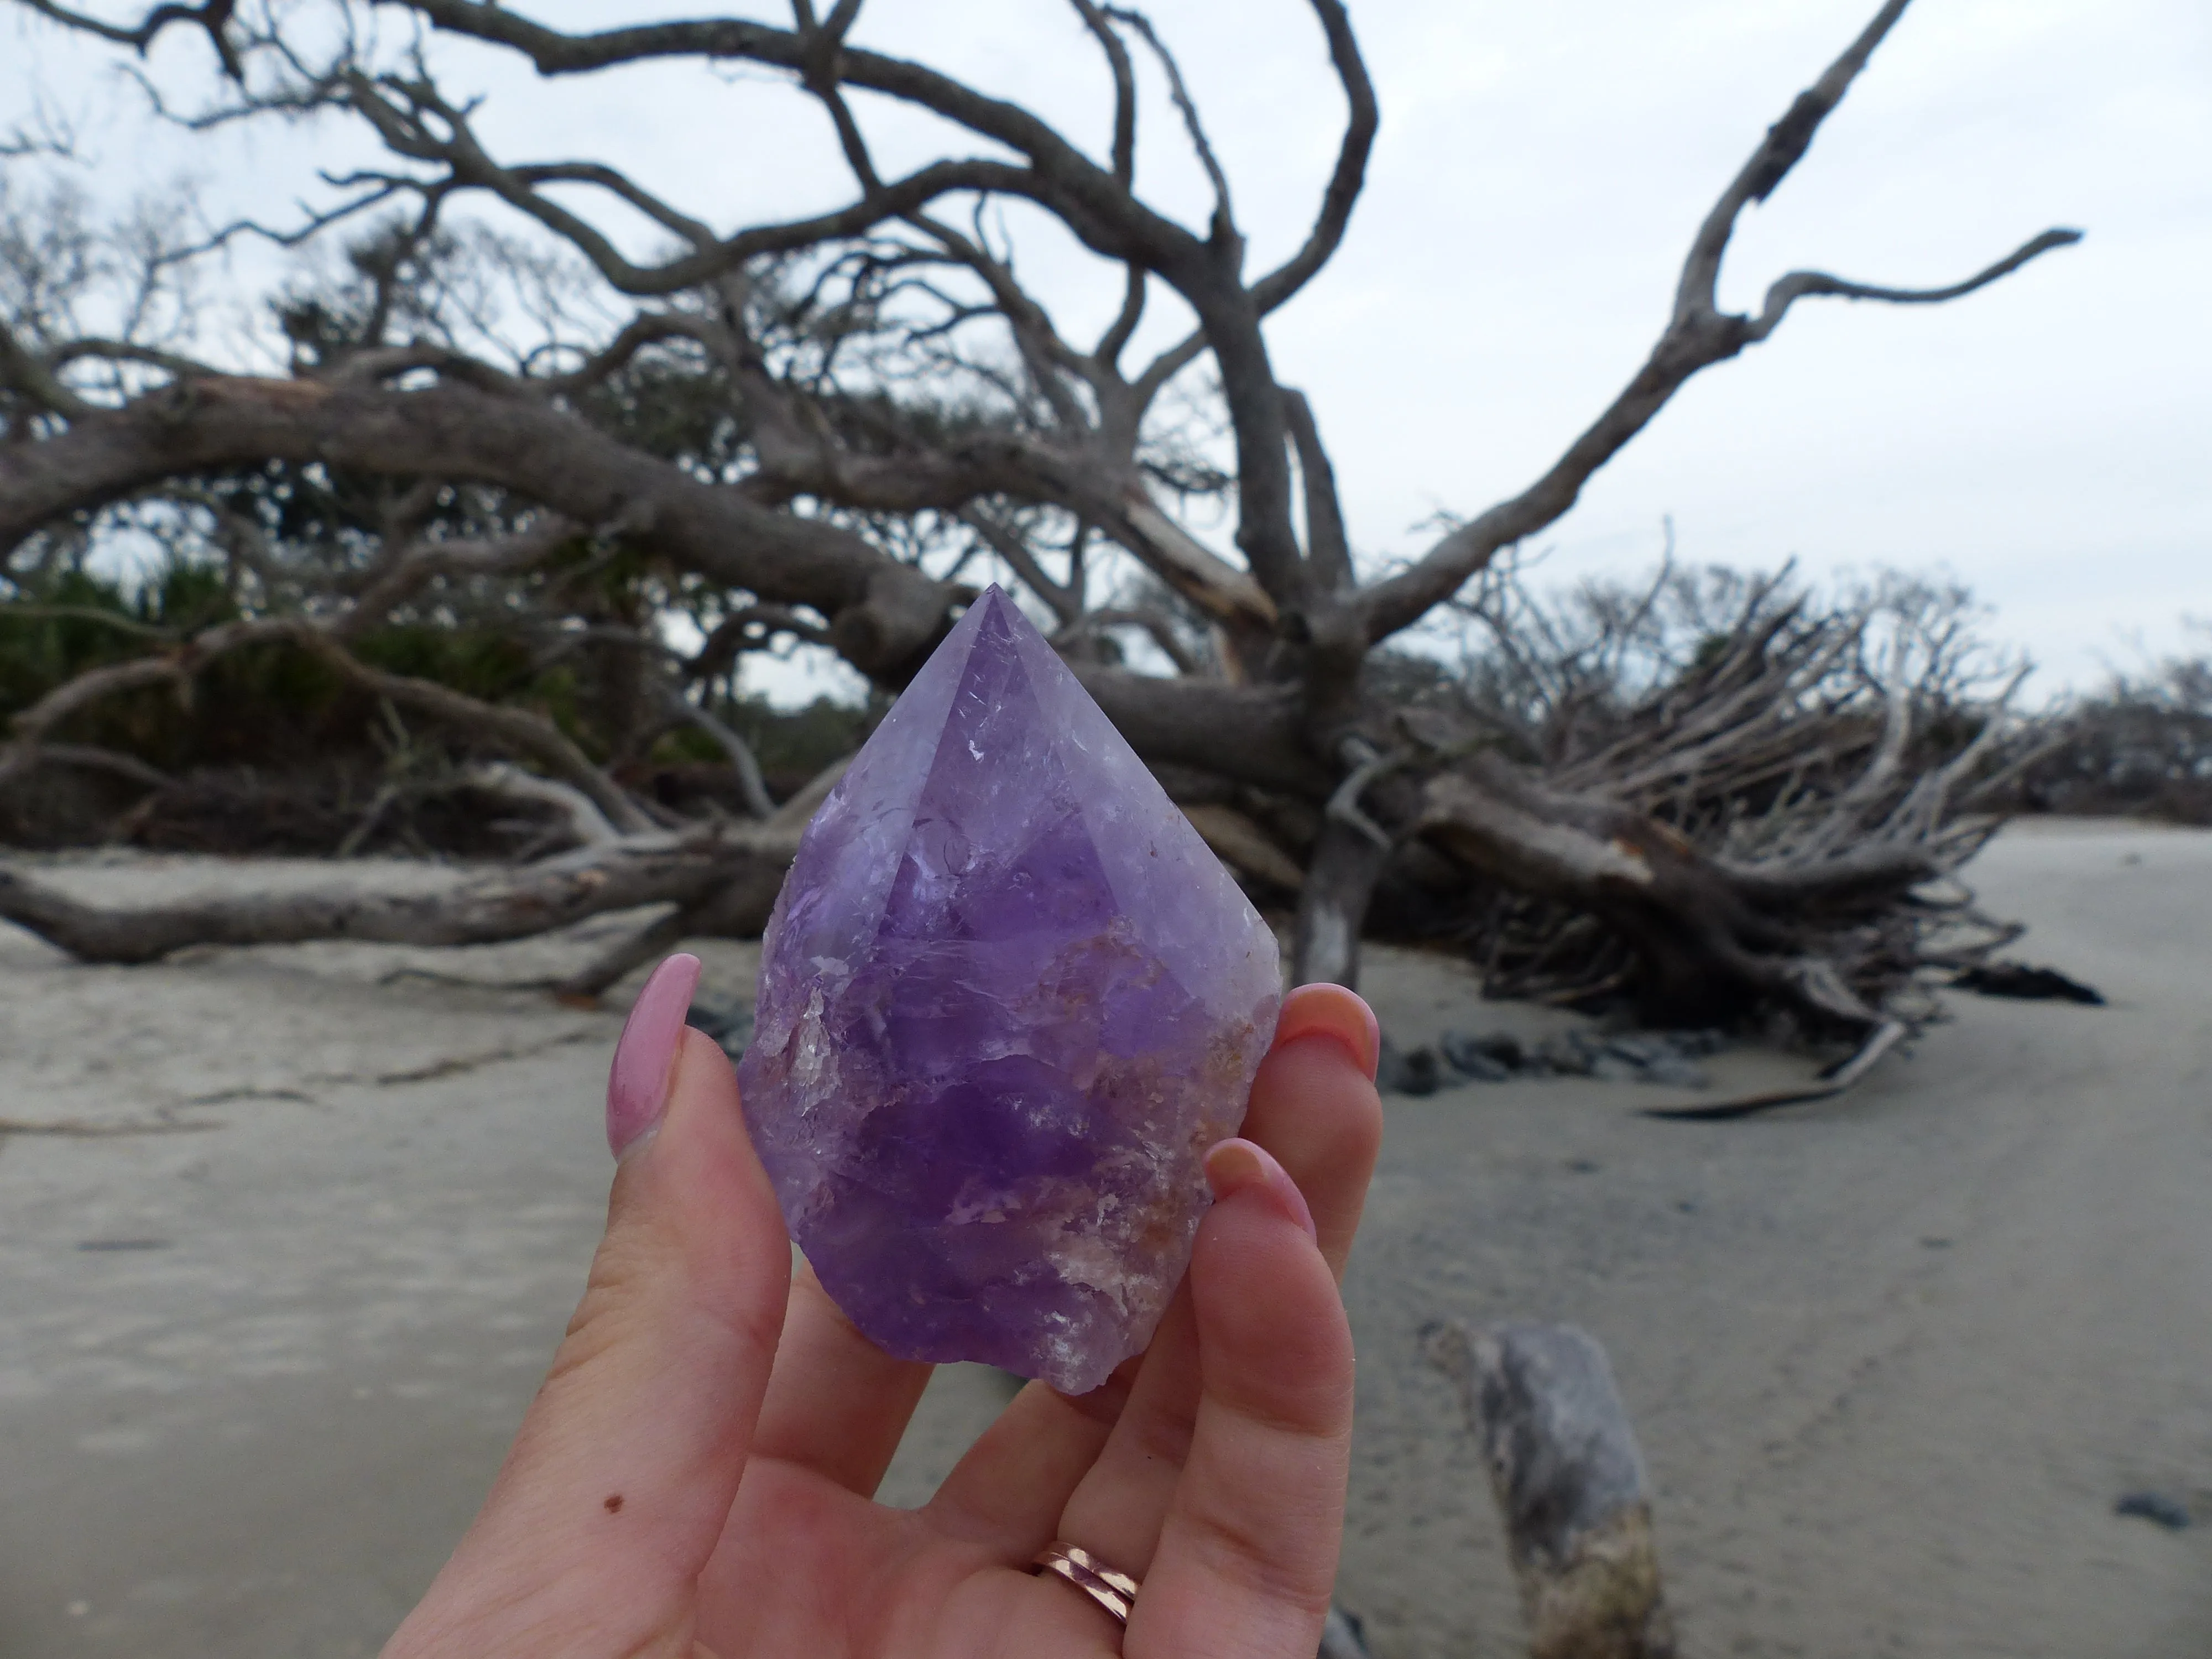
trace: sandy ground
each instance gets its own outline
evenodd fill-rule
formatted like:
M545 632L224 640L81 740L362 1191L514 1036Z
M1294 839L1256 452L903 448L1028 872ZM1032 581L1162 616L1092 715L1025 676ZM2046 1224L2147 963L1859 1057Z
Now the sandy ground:
M2041 826L2003 837L1975 872L1991 907L2033 924L2020 953L2102 986L2107 1009L1957 1000L1956 1015L1844 1099L1722 1125L1655 1121L1635 1109L1686 1097L1626 1084L1524 1083L1391 1102L1384 1159L1348 1288L1362 1354L1358 1460L1340 1599L1364 1617L1381 1659L1518 1653L1522 1637L1486 1485L1446 1382L1421 1363L1417 1330L1434 1316L1573 1319L1607 1343L1656 1478L1660 1543L1687 1655L2191 1656L2212 1654L2212 836L2108 826ZM576 940L450 955L333 946L220 954L142 969L85 969L0 927L0 1657L276 1658L373 1653L465 1527L566 1318L597 1232L606 1176L597 1097L618 1021L499 988L581 948ZM1450 964L1382 952L1368 988L1401 1039L1546 1018L1483 1006ZM1000 1398L991 1374L951 1367L934 1383L885 1496L918 1502ZM52 866L88 894L323 878L317 869L137 860ZM2176 1533L2112 1512L2116 1496L2142 1488L2194 1507L2201 1524ZM708 995L744 994L747 952L714 949ZM1782 1063L1751 1055L1719 1081L1763 1080Z

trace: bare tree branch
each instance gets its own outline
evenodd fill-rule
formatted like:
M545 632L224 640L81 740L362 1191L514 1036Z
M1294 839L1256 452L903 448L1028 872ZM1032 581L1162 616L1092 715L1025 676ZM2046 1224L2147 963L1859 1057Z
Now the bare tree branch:
M1020 580L1052 610L1062 629L1075 623L1082 611L1081 601L1070 586L1055 581L1048 574L1019 535L991 518L988 514L973 507L963 510L958 518L1012 569Z
M672 208L611 167L591 162L550 162L502 167L480 146L462 111L445 101L426 79L394 83L355 72L346 77L349 104L369 121L388 148L413 161L441 164L450 171L439 187L446 192L471 188L492 193L576 246L615 289L633 295L670 295L693 289L761 256L796 251L860 234L919 210L947 194L974 191L1034 195L1032 177L1023 169L982 158L933 162L904 178L881 185L844 208L800 221L757 228L716 240L705 226ZM604 231L542 191L544 185L595 185L663 224L692 245L693 251L652 266L635 264ZM775 56L790 67L801 68L795 45ZM798 37L771 30L780 44L797 42ZM422 190L423 183L404 179L396 187Z
M696 703L674 687L668 688L665 696L668 708L679 718L695 725L714 739L727 756L737 777L747 811L756 819L767 820L775 814L775 805L769 795L756 756L744 738L707 709Z
M1925 289L1889 288L1853 283L1820 272L1802 271L1790 273L1770 286L1761 313L1752 323L1748 338L1756 343L1770 336L1796 300L1810 296L1832 296L1906 305L1941 303L1969 295L2010 273L2045 252L2081 241L2084 234L2075 229L2054 228L2042 233L1973 276L1945 287Z
M591 798L574 787L538 776L507 763L500 763L472 769L467 775L468 782L477 789L539 805L549 805L560 813L577 843L585 848L607 847L619 842L623 836Z
M1049 606L1077 672L1146 759L1301 857L1298 972L1351 975L1370 901L1407 908L1406 884L1458 881L1499 917L1489 937L1572 936L1589 985L1634 989L1662 1013L1787 1008L1808 1024L1863 1033L1921 957L1911 882L1951 868L1985 830L1957 808L2003 761L1984 684L1963 696L1954 612L1896 610L1916 655L1885 678L1869 668L1869 611L1821 611L1777 579L1727 588L1700 617L1699 652L1638 686L1632 666L1679 595L1669 569L1638 594L1610 595L1590 640L1493 579L1470 608L1498 634L1490 669L1516 696L1480 716L1421 691L1422 665L1374 648L1573 505L1586 481L1696 374L1769 337L1802 297L1938 304L1993 283L2077 234L2051 230L1963 283L1897 289L1801 270L1774 281L1757 316L1717 309L1719 270L1744 208L1780 185L1904 9L1892 0L1760 143L1696 233L1666 327L1630 385L1528 489L1443 534L1409 568L1361 588L1316 413L1277 376L1265 324L1340 245L1378 130L1376 100L1341 0L1309 0L1347 107L1334 171L1297 252L1249 279L1227 174L1162 29L1127 6L1070 0L1113 81L1115 113L1102 160L1066 137L1045 100L995 98L931 66L853 44L860 0L791 0L790 26L724 17L567 33L485 0L383 0L430 30L395 46L339 9L325 38L281 13L164 4L131 29L39 1L44 15L128 47L179 21L205 29L255 70L180 125L332 112L367 125L387 158L329 178L298 224L229 226L203 244L123 260L143 276L250 229L297 245L390 210L334 279L282 312L294 379L220 374L143 325L150 280L115 279L123 327L0 318L0 558L29 548L14 588L36 605L106 525L128 523L189 561L220 552L231 621L90 670L33 705L0 769L49 763L44 739L105 695L187 679L213 654L264 641L315 651L344 682L449 723L547 775L535 787L636 836L665 809L611 781L684 720L729 754L750 811L767 810L757 763L712 701L745 651L792 643L833 651L887 690L911 675L974 592L962 574L988 550ZM678 201L596 157L503 157L476 104L440 87L437 32L526 60L548 78L681 59L789 78L823 107L851 176L821 211L732 228L724 204ZM580 743L532 709L374 669L351 646L389 619L505 637L571 706ZM1086 351L1019 272L1009 202L1037 209L1121 279L1121 306ZM1150 52L1213 197L1209 224L1185 225L1138 191L1139 52ZM694 927L757 926L765 866L671 896L675 909L623 951ZM942 153L886 178L860 118L887 103L951 136ZM1191 307L1197 326L1131 378L1121 368L1158 283ZM1121 550L1206 619L1218 666L1157 606L1105 598L1122 574ZM1098 635L1141 628L1182 671L1172 679L1105 667ZM1231 505L1240 559L1219 556L1162 506L1171 500ZM446 216L462 192L521 220L522 240ZM710 631L688 662L661 641L659 619L680 613ZM665 242L647 252L609 227L635 214Z
M131 755L86 744L46 743L36 745L23 755L20 766L10 769L0 758L0 778L4 778L9 769L25 773L39 765L56 765L108 772L148 788L162 788L173 781L169 775Z
M46 363L22 346L3 319L0 319L0 386L9 386L40 406L69 421L81 420L96 412L97 406L83 398L63 383Z
M647 526L658 546L688 567L778 600L811 605L832 618L832 639L864 671L895 678L913 666L945 624L946 598L923 574L889 560L860 537L827 522L773 511L732 490L701 483L678 467L605 441L565 412L451 384L401 392L234 378L192 381L74 427L34 447L0 446L0 551L61 514L102 504L182 471L277 458L346 465L399 477L476 477L514 488L580 524L629 522Z
M1814 84L1798 96L1720 197L1697 232L1679 281L1674 313L1676 325L1686 325L1717 312L1717 289L1722 262L1743 208L1753 202L1765 202L1808 149L1821 124L1840 102L1872 55L1905 12L1911 0L1886 0L1875 17Z
M242 66L225 30L235 9L235 0L206 0L197 7L169 3L155 6L137 26L124 27L64 7L50 0L22 0L31 9L64 25L135 49L143 55L162 31L173 23L186 23L204 29L221 60L225 73L234 81L243 80Z
M1111 160L1114 179L1126 190L1134 185L1137 115L1137 93L1133 66L1124 43L1108 21L1107 12L1091 0L1070 0L1106 58L1115 91Z
M1167 80L1172 100L1182 118L1193 151L1207 177L1213 193L1214 205L1211 233L1212 240L1226 249L1242 242L1236 228L1229 180L1206 137L1200 112L1185 84L1178 64L1146 15L1133 8L1109 6L1103 9L1105 16L1133 30L1152 51Z
M1170 617L1158 607L1142 606L1129 608L1104 607L1085 613L1054 638L1055 646L1068 646L1111 628L1130 626L1141 629L1182 675L1197 675L1205 672L1206 665L1178 637Z
M787 605L757 605L737 610L716 625L685 670L686 678L695 681L714 678L730 672L741 652L767 647L777 635L788 635L810 645L824 646L830 641L826 629Z
M1285 401L1291 438L1296 448L1304 487L1308 552L1317 585L1324 589L1348 589L1354 584L1350 545L1337 493L1334 474L1308 402L1302 392L1285 388Z
M1978 276L1947 289L1876 290L1813 273L1794 273L1774 284L1760 319L1718 311L1715 296L1719 269L1738 217L1748 202L1765 199L1807 151L1816 132L1905 9L1907 0L1888 0L1869 27L1772 128L1702 223L1683 268L1672 319L1644 367L1611 404L1534 485L1454 529L1407 569L1364 591L1360 601L1367 638L1377 641L1410 625L1456 591L1498 551L1555 521L1573 506L1587 480L1650 421L1691 376L1768 337L1796 298L1818 293L1930 304L1972 292L2051 249L2080 240L2081 232L2048 231Z

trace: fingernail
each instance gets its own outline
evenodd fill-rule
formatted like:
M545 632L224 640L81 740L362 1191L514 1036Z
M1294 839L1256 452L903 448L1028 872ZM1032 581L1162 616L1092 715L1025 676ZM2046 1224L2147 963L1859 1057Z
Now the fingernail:
M618 1158L659 1121L665 1108L673 1065L701 969L700 959L685 952L667 957L654 970L641 991L624 1026L611 1065L606 1098L606 1134L611 1149Z
M1345 987L1319 981L1293 988L1285 999L1274 1041L1277 1046L1313 1034L1333 1037L1346 1048L1357 1066L1371 1082L1377 1074L1381 1041L1379 1021L1364 999Z
M1237 1137L1217 1143L1206 1154L1204 1170L1217 1200L1224 1200L1249 1188L1261 1188L1283 1215L1303 1227L1310 1237L1317 1239L1317 1231L1304 1194L1276 1159L1255 1143Z

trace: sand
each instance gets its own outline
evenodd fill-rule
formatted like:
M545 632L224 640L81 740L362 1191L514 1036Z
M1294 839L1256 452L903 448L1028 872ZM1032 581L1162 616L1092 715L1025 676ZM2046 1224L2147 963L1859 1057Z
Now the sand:
M1340 1599L1364 1617L1381 1659L1518 1653L1521 1631L1483 1476L1446 1382L1422 1364L1417 1331L1432 1317L1573 1319L1607 1344L1655 1474L1660 1547L1687 1655L2202 1656L2212 1652L2212 836L2117 825L2037 825L2002 837L1973 872L1990 905L2033 924L2017 953L2101 986L2106 1009L1955 999L1954 1017L1844 1098L1730 1124L1659 1122L1636 1109L1689 1097L1629 1084L1521 1083L1390 1101L1384 1158L1348 1287L1361 1353L1358 1446ZM589 947L577 938L462 954L327 946L205 955L146 969L85 969L3 927L0 935L0 1656L260 1658L373 1653L465 1527L567 1316L598 1231L606 1176L596 1098L618 1021L505 988ZM1367 987L1397 1036L1557 1018L1479 1004L1469 976L1434 957L1379 951ZM884 1492L918 1502L1001 1396L990 1373L941 1371ZM94 858L39 863L88 895L325 878L320 868ZM2112 1513L2118 1495L2166 1493L2203 1517L2179 1533ZM712 946L708 995L744 995L750 953ZM360 878L436 883L442 872L368 866ZM1790 1065L1752 1055L1723 1084Z

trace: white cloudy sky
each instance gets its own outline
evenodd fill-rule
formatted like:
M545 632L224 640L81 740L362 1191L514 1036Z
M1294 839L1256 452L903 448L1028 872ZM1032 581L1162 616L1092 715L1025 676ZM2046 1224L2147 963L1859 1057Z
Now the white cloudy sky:
M1771 277L1802 264L1881 283L1938 284L1966 275L2048 225L2081 226L2088 240L1954 306L1901 310L1832 301L1802 303L1773 341L1698 378L1541 541L1559 575L1648 567L1668 514L1686 557L1763 566L1794 555L1816 574L1899 564L1945 569L1972 585L2056 689L2184 641L2184 618L2212 611L2212 11L2200 0L1918 0L1795 174L1739 231L1723 299L1751 307ZM1353 0L1384 116L1366 192L1337 262L1272 328L1279 371L1314 399L1363 554L1380 559L1418 550L1416 524L1439 511L1474 512L1530 480L1634 371L1663 319L1689 234L1764 129L1866 21L1867 0L1551 0L1541 7L1443 0ZM514 158L599 155L725 227L836 199L842 172L821 118L779 85L687 66L541 88L466 47L441 58L450 88L489 94L481 128ZM1155 8L1205 109L1260 264L1299 238L1332 157L1342 107L1310 21L1296 0L1218 0ZM198 173L213 198L269 204L309 186L311 167L349 155L347 141L314 130L237 138L198 157L137 120L100 57L18 16L0 25L0 117L44 96L84 117L106 188ZM1096 149L1106 129L1107 88L1059 0L872 0L857 39L933 60L1032 105ZM1109 296L1072 249L1031 235L1023 252L1033 285L1067 295L1078 317ZM1173 131L1155 114L1142 183L1197 218L1203 199ZM889 156L928 143L924 123L867 114ZM640 15L640 7L568 3L535 10L568 26ZM206 51L180 36L155 56L155 74L181 85Z

